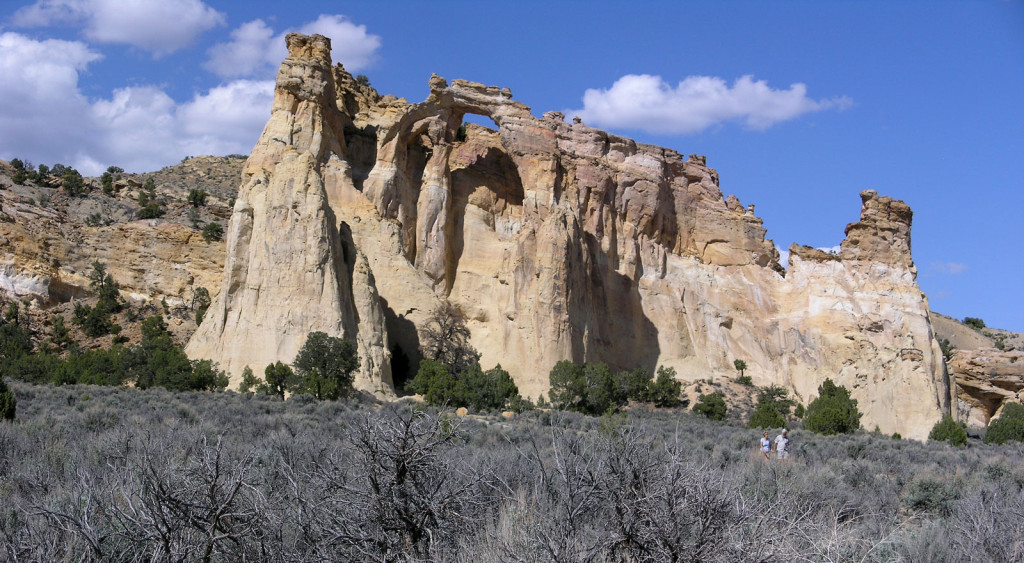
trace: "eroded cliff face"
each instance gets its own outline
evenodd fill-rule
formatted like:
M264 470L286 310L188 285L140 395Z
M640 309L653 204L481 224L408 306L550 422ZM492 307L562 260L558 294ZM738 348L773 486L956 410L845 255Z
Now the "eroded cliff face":
M1007 402L1024 403L1024 353L1017 350L998 350L994 348L981 348L973 350L955 350L949 360L950 377L955 379L957 400L956 406L959 419L971 427L977 428L986 427L991 420L998 417Z
M245 364L257 371L274 360L290 361L310 330L357 338L364 366L358 382L365 388L386 389L392 384L389 349L418 360L418 330L436 304L448 299L465 315L484 365L499 363L512 374L523 393L535 397L547 389L548 372L557 360L604 361L616 368L669 366L685 380L736 376L733 360L743 358L756 385L788 385L807 403L827 376L850 388L862 407L864 426L922 439L949 405L948 381L910 255L910 209L901 202L864 191L860 221L850 225L841 251L835 255L795 246L786 273L760 219L733 196L723 197L716 172L702 158L636 142L563 119L556 111L538 119L507 90L432 76L429 98L416 104L376 93L330 62L328 38L289 35L289 55L279 73L272 117L246 165L229 232L223 287L187 350L191 356L216 359L237 378ZM462 124L466 113L490 117L498 130Z

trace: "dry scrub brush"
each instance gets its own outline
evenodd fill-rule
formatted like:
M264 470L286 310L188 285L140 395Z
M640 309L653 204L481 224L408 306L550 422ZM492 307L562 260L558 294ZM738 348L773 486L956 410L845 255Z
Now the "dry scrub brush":
M1007 561L1024 559L1024 451L1019 444L997 447L971 442L967 448L893 440L868 433L826 438L794 429L795 453L788 464L767 463L755 456L758 432L692 415L636 411L600 419L571 413L534 412L512 419L463 419L402 404L377 405L348 400L328 402L235 394L190 393L87 386L49 387L13 382L19 408L16 422L0 425L0 551L4 560L233 561Z

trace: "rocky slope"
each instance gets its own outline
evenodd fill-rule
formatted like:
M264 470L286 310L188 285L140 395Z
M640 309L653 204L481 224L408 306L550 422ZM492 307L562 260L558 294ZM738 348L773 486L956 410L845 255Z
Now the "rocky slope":
M289 54L279 72L272 116L245 167L228 234L224 275L212 309L186 349L194 357L212 357L237 377L244 366L291 360L309 330L356 338L364 361L358 385L387 393L393 383L389 360L393 351L418 358L418 328L437 304L448 299L465 315L484 365L499 363L511 372L524 394L535 396L547 389L547 373L557 360L604 361L617 368L670 366L686 381L736 376L732 360L743 358L756 385L781 384L807 403L826 376L851 389L864 414L863 425L920 439L950 406L950 385L910 254L911 210L903 203L865 190L859 221L850 224L838 255L794 245L788 272L779 267L775 250L754 210L720 191L718 175L701 157L639 143L563 119L556 111L537 119L505 89L432 76L429 97L419 104L378 94L331 63L329 38L289 35ZM490 117L497 131L462 124L467 113Z
M200 228L212 222L226 223L232 192L220 187L229 177L237 177L243 160L218 157L199 157L151 174L123 174L111 194L102 193L95 178L87 180L88 193L74 198L60 188L60 179L50 176L49 186L30 181L18 186L11 181L12 169L6 162L0 178L0 286L9 294L46 307L89 295L87 276L95 259L104 262L127 296L137 300L166 299L173 304L188 300L194 287L218 288L223 268L223 242L203 240ZM139 219L138 195L145 181L152 177L156 183L156 198L163 203L166 215L153 219ZM212 194L206 206L194 209L185 201L191 188L204 189Z
M1024 334L989 328L979 330L966 325L955 319L932 312L932 321L939 339L949 344L948 371L956 386L956 414L961 421L974 428L984 427L1001 413L1002 407L1008 402L1024 403Z

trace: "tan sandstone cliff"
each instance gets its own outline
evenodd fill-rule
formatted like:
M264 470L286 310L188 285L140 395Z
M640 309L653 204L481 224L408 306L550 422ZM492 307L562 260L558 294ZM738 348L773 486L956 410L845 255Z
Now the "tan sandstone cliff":
M290 361L310 330L357 339L363 363L358 386L385 391L391 387L390 349L418 359L418 328L437 304L448 299L465 315L485 367L499 362L512 373L523 394L536 396L547 389L547 374L557 360L604 361L617 368L670 366L685 380L734 376L733 359L744 359L756 385L785 384L807 403L827 376L850 389L860 403L865 426L921 439L950 405L949 385L910 254L910 210L904 203L864 191L860 221L851 224L838 255L794 246L787 273L759 218L733 196L723 197L716 172L700 157L640 143L563 119L556 111L538 119L507 90L433 76L428 99L414 105L356 83L341 66L331 67L329 38L289 35L289 55L279 72L272 116L245 167L229 230L224 280L207 318L187 346L190 356L214 358L237 379L245 364L258 371L274 360ZM467 112L492 118L498 131L462 123Z

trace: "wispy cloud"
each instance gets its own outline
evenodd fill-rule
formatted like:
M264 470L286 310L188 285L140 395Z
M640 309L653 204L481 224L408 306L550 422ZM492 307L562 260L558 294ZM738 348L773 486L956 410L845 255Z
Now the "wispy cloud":
M929 265L931 271L939 274L950 275L954 275L961 274L969 268L966 264L954 262L933 262Z
M347 17L339 15L320 15L315 21L277 33L262 20L257 19L243 24L231 32L231 41L220 43L210 49L204 68L224 78L252 77L270 73L287 55L284 36L293 31L308 34L318 33L332 39L332 57L336 62L340 62L350 71L360 71L370 64L381 45L381 37L368 33L365 26L352 23Z
M621 77L608 89L587 89L583 97L583 108L565 112L582 118L587 124L608 128L644 130L656 134L692 134L724 122L739 122L752 129L764 130L779 122L787 121L808 113L831 109L845 109L854 103L846 96L817 100L807 97L807 87L801 83L793 84L786 90L772 89L764 80L756 80L750 75L736 79L730 87L723 78L704 76L689 76L673 87L660 76L631 74Z
M44 27L62 25L80 27L85 38L101 43L127 44L150 52L157 56L169 53L193 44L197 37L215 27L225 23L225 16L199 0L40 0L33 4L16 11L9 22L16 27Z

